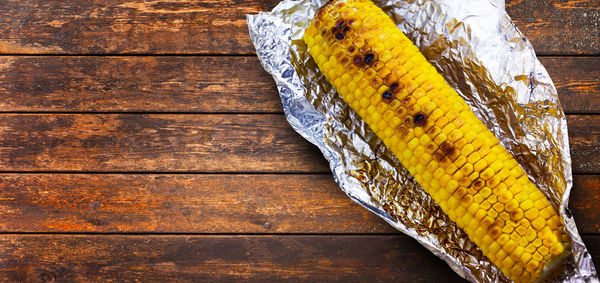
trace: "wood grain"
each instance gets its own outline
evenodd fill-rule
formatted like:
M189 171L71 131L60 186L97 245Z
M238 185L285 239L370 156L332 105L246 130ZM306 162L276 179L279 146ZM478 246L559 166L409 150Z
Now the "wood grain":
M600 200L600 175L575 175L573 188L570 195L569 207L572 212L580 233L589 233L600 234L600 211L596 205Z
M516 0L507 0L506 5L506 10L516 25L532 43L538 54L564 54L567 49L570 54L600 55L600 3L596 0L564 0L542 1Z
M84 112L96 111L109 112L227 112L231 113L244 112L282 112L281 102L273 80L263 69L256 57L176 57L170 56L156 57L140 56L112 57L97 56L75 57L4 56L0 58L0 111L32 111L57 112L63 111Z
M334 182L331 175L227 175L83 174L2 174L0 178L0 231L5 233L34 232L154 233L355 233L400 233L367 210L353 203ZM600 214L595 205L600 199L600 175L575 175L575 184L572 191L570 206L581 234L600 233Z
M245 15L272 9L279 0L233 0L225 1L203 0L179 1L94 0L72 1L67 2L55 0L34 0L30 1L6 0L0 8L0 52L7 53L37 54L44 53L81 54L150 53L154 54L177 53L199 53L244 54L252 53L254 50L248 34Z
M245 15L270 10L280 1L276 0L257 0L243 1L239 0L219 1L208 0L176 1L90 0L66 2L55 0L33 0L29 1L5 0L0 8L0 52L31 54L49 53L72 54L116 54L120 53L135 54L199 54L253 54L254 50L249 38L246 24ZM507 2L507 11L540 54L600 54L600 37L598 4L595 0L559 1L512 0Z
M144 114L0 114L1 125L0 131L0 171L77 171L110 172L119 171L172 172L329 172L328 166L318 150L292 130L283 115L206 115ZM576 115L568 117L574 173L600 173L600 150L597 145L600 138L600 115Z
M296 134L287 123L283 115L203 115L93 114L67 114L63 115L45 114L0 114L2 122L0 129L0 170L9 171L17 170L34 171L87 171L104 172L109 171L230 172L328 172L328 166L316 148Z
M550 75L554 83L558 93L561 104L565 113L590 113L600 114L600 57L538 57Z
M600 115L572 115L567 117L572 163L572 168L574 172L581 173L594 173L599 172L600 166Z
M0 278L13 282L136 281L143 277L145 281L161 282L172 281L211 281L219 282L237 280L256 282L291 280L295 282L341 282L346 281L393 282L464 282L441 259L437 258L414 240L404 236L347 236L343 235L281 236L201 236L153 235L137 236L109 235L1 235L0 240ZM598 268L600 254L600 236L588 236L583 238Z
M0 240L0 278L13 282L117 281L122 282L138 281L142 277L144 281L159 282L220 282L238 280L257 282L289 280L303 282L333 282L350 281L389 282L393 281L414 282L418 281L433 282L464 282L443 262L413 240L403 236L207 236L176 236L68 235L1 235Z
M256 57L178 57L174 56L142 57L80 57L0 56L0 112L18 111L27 112L41 111L46 112L191 112L214 113L282 113L281 103L273 79L263 69ZM565 113L600 113L600 61L600 57L539 57L555 82Z
M0 231L5 232L158 232L181 233L350 233L395 232L390 226L368 211L357 206L336 185L331 175L152 175L91 174L76 175L68 174L9 174L0 176Z

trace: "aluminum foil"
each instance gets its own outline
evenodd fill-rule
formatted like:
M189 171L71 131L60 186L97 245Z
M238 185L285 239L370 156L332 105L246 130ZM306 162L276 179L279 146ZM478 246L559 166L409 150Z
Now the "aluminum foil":
M569 282L598 282L592 259L578 233L573 219L567 207L572 178L566 119L559 102L556 90L548 74L536 57L532 46L515 26L505 11L503 0L390 0L374 2L387 13L470 106L475 113L513 155L562 216L566 231L571 238L570 254L550 280ZM317 146L329 162L335 181L350 198L384 219L395 228L412 237L442 259L461 276L473 282L510 282L508 278L482 254L481 250L448 218L374 133L340 97L320 72L307 51L301 38L312 17L327 0L284 0L270 12L247 16L250 35L262 65L275 79L287 119L292 127L306 139Z

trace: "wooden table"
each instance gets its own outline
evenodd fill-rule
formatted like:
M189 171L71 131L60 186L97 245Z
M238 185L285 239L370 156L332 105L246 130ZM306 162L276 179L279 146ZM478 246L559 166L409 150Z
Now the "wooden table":
M228 280L235 279L270 280L293 279L304 281L338 280L461 281L442 261L348 199L334 183L326 163L316 149L294 132L285 120L273 79L262 70L248 36L245 14L272 9L279 0L181 1L101 0L1 0L0 11L0 281L103 281ZM595 0L509 0L506 9L532 43L555 82L568 118L575 184L570 205L583 238L598 265L600 258L600 89L600 4Z

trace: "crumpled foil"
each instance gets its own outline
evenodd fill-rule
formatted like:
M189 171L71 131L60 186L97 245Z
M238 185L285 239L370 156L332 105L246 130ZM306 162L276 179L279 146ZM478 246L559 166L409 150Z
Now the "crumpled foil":
M375 0L375 4L383 9L466 101L474 112L513 155L562 216L566 231L571 238L570 254L550 280L569 282L598 282L592 260L583 243L567 206L572 182L572 177L566 118L560 106L556 90L547 72L538 60L532 47L506 14L503 0ZM481 250L448 218L374 133L339 96L318 69L301 38L312 17L327 0L284 0L270 12L247 16L250 35L262 65L275 79L287 119L292 127L306 139L317 146L329 162L335 180L350 198L384 219L395 228L412 237L443 260L461 276L473 282L510 282L508 278L482 254Z

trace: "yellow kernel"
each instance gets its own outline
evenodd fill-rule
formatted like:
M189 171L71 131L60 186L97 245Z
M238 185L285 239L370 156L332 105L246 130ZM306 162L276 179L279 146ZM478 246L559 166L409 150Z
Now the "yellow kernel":
M502 229L498 226L495 225L489 228L489 232L490 236L494 239L496 239L502 235Z
M487 165L486 161L483 159L479 159L474 165L474 171L475 171L479 172L483 170ZM478 153L474 153L470 155L469 158L475 154L479 154ZM470 162L470 159L469 160Z
M461 153L466 156L471 154L474 150L474 149L473 145L469 144L466 145L462 148Z
M503 234L498 237L497 241L500 245L504 245L510 240L508 235L507 234Z
M475 215L479 210L479 204L475 202L474 202L468 207L468 211L471 215Z
M509 201L513 199L512 193L509 191L507 190L503 192L498 196L498 201L504 204L508 203Z
M547 206L542 210L540 212L540 216L545 219L548 219L555 215L555 211L554 210L551 206ZM545 204L546 206L547 204L547 200Z
M563 252L564 248L562 244L558 243L550 248L550 252L555 256L561 254Z
M467 159L463 156L462 155L460 156L455 160L454 159L454 164L459 167L461 167L466 164Z
M408 148L411 149L415 149L419 144L419 140L415 138L415 139L410 140L408 144Z
M517 246L514 250L511 255L513 259L519 261L525 251L525 248L522 246Z
M510 274L511 273L513 277L520 277L523 271L523 269L520 265L516 264L515 266L514 264L510 270Z
M530 273L524 272L523 273L520 278L521 282L528 282L532 281L532 275Z
M494 223L494 219L493 218L489 216L485 216L481 221L481 225L485 228L487 229L489 227Z
M452 180L447 184L447 188L450 193L454 192L455 189L458 188L459 185L457 181L453 180Z
M505 203L505 210L510 213L518 208L519 208L519 203L514 199L512 199Z
M545 226L545 222L543 218L539 217L537 218L531 222L531 224L536 230L540 230Z
M487 180L491 178L494 174L493 170L490 168L488 168L484 170L480 175L482 179ZM480 160L483 161L485 163L487 162L484 160Z
M479 193L485 198L486 198L492 193L491 189L487 187L483 187L480 191Z
M462 171L465 176L466 176L470 175L473 171L473 165L468 163L463 166L462 166L460 170Z
M528 260L529 262L532 256L532 253L527 251L523 253L520 258L521 263L524 264L528 262ZM527 248L524 249L527 250Z
M509 213L510 217L513 221L517 221L521 219L522 219L523 215L523 211L521 209L517 208Z
M536 219L539 215L539 211L537 209L533 208L527 210L524 215L526 218L532 221Z
M498 202L497 202L495 203L493 204L495 205L492 205L493 208L496 212L501 213L504 209L504 205L502 203Z
M551 252L550 251L546 246L541 246L538 250L538 251L541 255L545 257L547 255Z
M487 214L485 210L478 210L475 214L475 218L480 221L484 218Z
M491 254L495 254L500 250L501 246L496 242L492 242L488 247L488 252Z
M526 270L531 273L532 273L537 270L540 264L539 263L539 262L534 259L531 259L525 266Z
M490 205L489 201L485 200L481 203L481 208L487 211L488 210L491 208L491 203Z
M507 241L503 248L508 254L512 253L514 249L518 246L517 241L516 243L513 239Z
M521 207L524 211L527 210L528 210L533 207L533 202L530 200L528 199L521 202Z
M476 168L476 164L481 158L481 157L478 152L472 152L467 159L468 162L472 164L473 164L473 168ZM473 170L480 171L476 169L475 169Z

